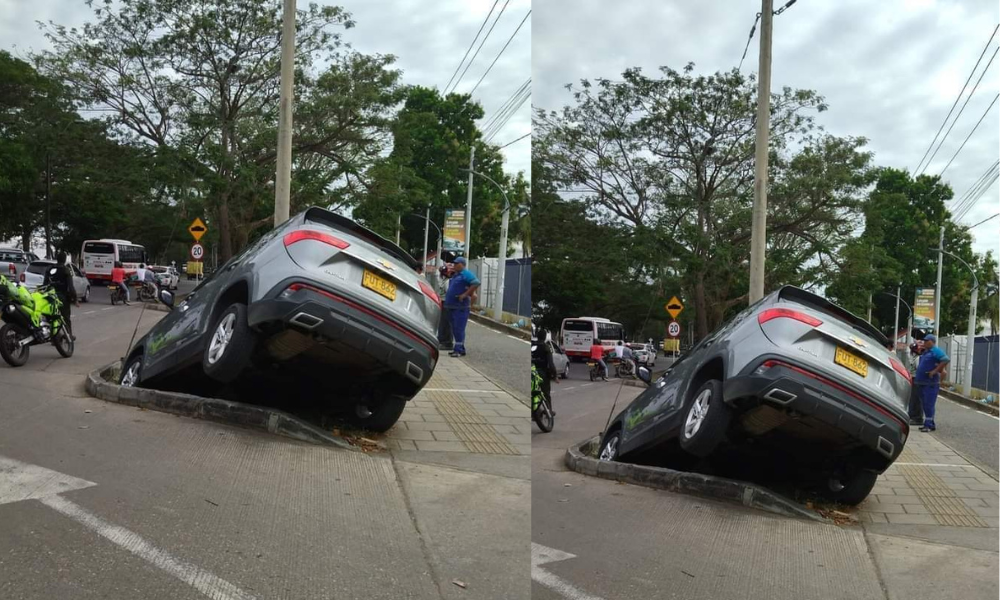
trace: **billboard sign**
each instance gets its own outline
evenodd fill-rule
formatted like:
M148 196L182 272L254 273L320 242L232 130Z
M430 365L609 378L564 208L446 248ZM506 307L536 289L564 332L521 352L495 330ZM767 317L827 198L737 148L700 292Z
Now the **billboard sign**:
M935 308L936 290L932 287L927 288L916 288L915 299L913 307L914 316L913 321L914 327L925 330L931 331L935 328L936 320Z
M446 209L445 216L443 234L443 250L458 254L465 254L465 209Z

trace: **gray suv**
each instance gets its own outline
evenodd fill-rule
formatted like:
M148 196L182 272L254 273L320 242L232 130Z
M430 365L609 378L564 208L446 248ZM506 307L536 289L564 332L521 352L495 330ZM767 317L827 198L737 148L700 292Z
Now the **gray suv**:
M819 296L793 286L782 287L746 309L681 356L657 382L649 382L649 371L640 368L640 377L651 386L613 419L602 439L600 459L615 460L677 446L687 454L705 458L724 446L734 447L746 443L776 451L810 471L821 473L825 494L835 501L856 505L869 494L878 476L899 456L909 432L907 404L911 383L907 369L886 348L888 340L867 322Z
M420 263L395 244L347 218L315 206L295 216L242 251L204 280L130 349L122 368L121 385L155 386L189 369L199 370L211 380L230 384L250 369L259 372L277 369L294 381L307 380L326 391L314 400L322 408L347 404L354 425L374 431L386 431L397 421L406 403L428 382L438 361L436 330L441 309L438 296L418 271ZM160 298L172 307L173 296L161 290Z

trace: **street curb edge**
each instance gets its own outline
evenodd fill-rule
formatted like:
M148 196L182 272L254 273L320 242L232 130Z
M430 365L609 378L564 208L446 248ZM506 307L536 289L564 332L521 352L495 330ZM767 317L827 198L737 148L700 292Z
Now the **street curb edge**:
M530 331L526 331L519 328L500 323L490 318L478 314L474 312L470 312L470 318L483 326L530 341L531 337Z
M93 397L107 401L151 410L258 430L314 444L336 447L349 450L357 450L344 439L324 431L284 411L214 398L208 398L187 394L140 388L125 388L107 379L120 364L119 360L90 372L85 381L85 390Z
M827 519L797 503L758 485L720 477L672 470L665 468L597 460L588 455L588 450L600 443L600 436L596 436L566 449L565 462L567 467L582 474L652 488L717 500L784 516L828 523Z
M1000 416L1000 408L994 406L981 403L963 396L954 392L941 388L938 393L955 402L994 416Z

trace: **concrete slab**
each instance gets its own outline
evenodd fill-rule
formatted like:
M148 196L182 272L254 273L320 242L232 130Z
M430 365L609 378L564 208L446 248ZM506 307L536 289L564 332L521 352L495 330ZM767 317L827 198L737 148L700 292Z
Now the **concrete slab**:
M996 574L1000 569L997 552L959 547L894 536L868 534L867 538L885 587L889 600L912 600L920 598L932 598L938 600L996 599L1000 591Z

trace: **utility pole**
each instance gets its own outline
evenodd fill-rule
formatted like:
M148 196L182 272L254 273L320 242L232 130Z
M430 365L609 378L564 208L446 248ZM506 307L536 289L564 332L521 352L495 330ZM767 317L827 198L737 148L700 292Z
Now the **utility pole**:
M284 0L280 68L280 94L277 163L275 183L275 200L274 223L275 227L288 220L290 209L290 192L293 94L296 5L296 0Z
M502 322L504 284L506 267L506 257L510 206L509 201L502 214L500 237L498 251L498 269L496 293L494 303L494 320ZM505 199L506 201L506 194L504 194Z
M401 215L397 215L397 225L395 242L397 246L400 244L401 234Z
M422 261L423 269L426 275L427 267L428 247L429 229L430 221L429 219L430 209L429 205L426 210L425 219L425 231L423 247L423 252Z
M51 181L50 158L50 153L47 149L46 154L46 234L46 258L51 259L55 257L52 253L51 232L51 210L50 187Z
M872 316L872 295L870 292L868 302L867 319L867 320L870 324Z
M472 256L471 251L471 217L473 190L474 162L475 146L474 143L470 145L469 174L468 180L467 203L464 218L465 238L464 242L465 248L465 255L467 259Z
M769 128L771 45L773 14L773 0L762 0L759 61L758 100L756 127L755 156L754 201L753 207L750 270L750 287L748 297L751 304L763 297L764 293L766 238Z
M897 344L898 346L898 333L900 302L900 287L897 285L896 302L895 315L894 319L893 340L893 350L898 356Z
M940 327L941 317L940 308L942 292L942 274L944 250L943 251L944 228L943 224L940 229L940 235L938 251L938 257L937 276L935 292L935 313L934 336L938 337Z
M972 290L970 311L967 331L966 352L966 370L963 385L964 396L971 398L973 367L973 362L976 326L978 293L979 283L973 271L974 281L974 286Z

